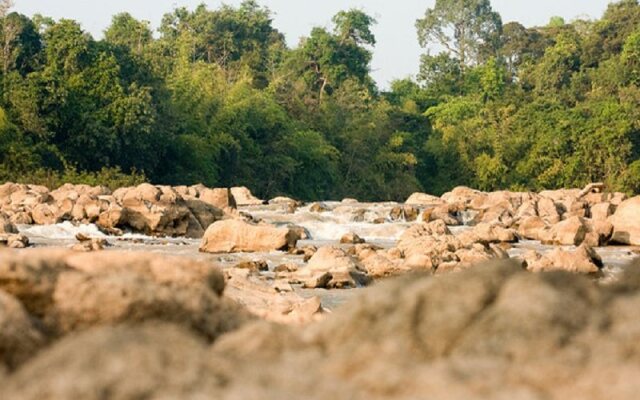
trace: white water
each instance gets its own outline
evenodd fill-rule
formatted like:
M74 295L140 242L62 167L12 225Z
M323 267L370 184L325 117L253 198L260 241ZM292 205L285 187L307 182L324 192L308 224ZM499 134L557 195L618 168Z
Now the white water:
M311 212L309 206L299 208L294 214L287 214L277 207L269 206L260 206L247 208L243 210L266 222L278 225L297 225L305 228L313 241L339 241L342 236L348 233L354 233L368 241L396 241L408 227L413 224L405 221L391 221L389 217L390 211L399 204L395 203L358 203L346 204L334 202L326 202L325 205L331 210L324 212ZM377 220L384 220L384 223L373 223Z
M82 225L74 225L70 222L66 221L65 222L53 225L22 225L18 227L20 232L30 237L33 237L47 239L70 240L75 238L77 234L81 234L95 238L106 238L107 236L99 230L97 226L92 224Z

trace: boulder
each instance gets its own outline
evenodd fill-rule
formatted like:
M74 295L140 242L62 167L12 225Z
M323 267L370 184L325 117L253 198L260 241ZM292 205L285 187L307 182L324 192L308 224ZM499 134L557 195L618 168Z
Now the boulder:
M541 272L559 270L575 273L590 274L594 274L599 273L603 265L601 258L598 255L590 246L583 244L574 251L570 251L559 249L555 249L549 253L541 257L531 256L527 262L527 270L534 272Z
M548 224L555 224L561 221L561 215L559 210L554 200L547 197L543 197L538 200L537 205L538 215Z
M612 203L608 202L603 202L592 205L590 209L590 213L591 219L598 221L607 220L610 216L614 214L616 207Z
M542 234L547 228L547 224L541 217L535 216L527 217L520 221L517 232L520 237L524 239L533 240L541 240Z
M508 229L498 224L481 223L473 227L473 232L478 239L478 241L486 244L493 243L501 243L499 242L509 243L518 241L514 229Z
M236 208L237 204L235 199L233 195L231 194L231 190L227 188L213 188L213 189L202 187L198 192L198 200L199 200L219 209L232 208Z
M133 324L154 320L159 320L176 323L191 329L209 340L213 340L221 334L243 324L243 316L238 308L226 302L202 283L194 284L189 287L159 283L133 271L121 271L117 273L89 274L74 271L62 273L59 277L53 297L53 308L45 320L48 326L56 332L64 334L97 326L125 323Z
M548 233L548 236L544 238L543 242L545 243L561 245L571 245L578 246L583 242L588 231L587 227L583 218L575 216L556 224L551 227Z
M57 206L48 204L38 204L32 209L31 214L34 223L38 225L49 225L58 223L62 221L59 214L59 210Z
M140 326L105 327L66 337L41 353L16 373L0 392L0 397L16 400L57 399L74 399L97 400L108 398L115 400L138 399L168 399L207 398L219 391L224 379L213 362L207 362L205 343L187 331L174 325L154 323ZM37 382L32 381L37 376Z
M16 298L1 290L0 291L0 366L4 366L10 369L14 369L36 353L46 342L44 335L35 327L30 317L22 305Z
M284 250L295 247L298 237L295 231L289 228L279 228L268 225L257 225L237 220L226 220L216 222L209 227L205 233L200 246L200 251L210 253L264 252Z
M313 255L305 268L300 269L295 275L295 280L302 282L306 288L327 288L336 289L353 288L364 285L369 284L369 279L366 275L363 268L356 259L348 254L343 250L337 247L329 246L322 247Z
M425 209L422 213L422 220L427 223L432 222L438 220L442 220L446 225L451 226L457 226L461 224L455 214L458 208L454 205L446 204L439 206Z
M237 206L251 206L260 205L264 204L264 201L257 198L252 194L248 188L244 187L232 187L231 190L231 194L233 197Z
M638 246L640 245L640 196L636 196L621 203L617 208L616 212L608 220L614 225L614 231L611 241L620 244Z
M326 204L322 203L314 203L310 205L309 210L311 212L317 213L321 213L325 212L330 211L330 209Z
M425 206L442 204L443 200L439 197L423 193L414 193L406 200L405 204L410 205Z
M9 217L5 214L4 213L0 212L0 234L15 234L19 233L16 227L11 221Z
M419 210L417 208L407 205L403 206L399 206L395 207L390 211L389 218L393 221L399 221L412 222L416 220L419 214Z

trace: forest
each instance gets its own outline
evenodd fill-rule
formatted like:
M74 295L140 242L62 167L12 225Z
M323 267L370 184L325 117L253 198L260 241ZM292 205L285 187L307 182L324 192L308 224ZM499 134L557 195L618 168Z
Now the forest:
M177 8L165 15L158 30L126 13L115 15L103 38L96 40L75 21L14 13L8 0L0 2L0 180L55 186L63 182L120 186L146 181L156 184L187 185L201 183L211 187L246 186L263 198L286 195L305 200L355 197L361 200L402 200L415 191L440 194L460 184L484 190L539 190L547 188L580 187L591 182L604 182L608 189L636 193L640 192L640 5L637 0L612 2L599 20L552 18L546 26L526 27L517 22L504 22L488 0L439 0L413 23L424 53L415 78L396 80L382 91L370 75L376 20L361 9L338 12L330 28L315 27L299 43L288 44L273 23L271 11L252 0L246 0L239 6Z

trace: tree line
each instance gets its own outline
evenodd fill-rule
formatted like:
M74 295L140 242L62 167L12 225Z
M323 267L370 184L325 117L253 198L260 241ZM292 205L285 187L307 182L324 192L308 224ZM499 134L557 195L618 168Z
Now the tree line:
M117 186L144 181L176 185L203 183L209 186L247 186L262 197L286 195L307 200L352 197L367 200L400 200L416 190L439 194L461 184L483 189L538 190L604 181L611 190L640 191L640 6L637 0L624 0L611 4L601 19L566 21L554 17L547 26L527 28L516 22L505 23L487 0L439 0L416 23L417 35L425 50L416 78L395 80L388 90L380 90L370 75L375 19L357 8L337 13L330 28L315 28L293 48L288 46L282 33L273 26L271 11L252 0L237 6L178 8L165 15L155 35L148 24L125 13L114 16L102 39L96 40L73 20L21 15L11 11L8 0L0 0L0 180L57 184L68 181Z

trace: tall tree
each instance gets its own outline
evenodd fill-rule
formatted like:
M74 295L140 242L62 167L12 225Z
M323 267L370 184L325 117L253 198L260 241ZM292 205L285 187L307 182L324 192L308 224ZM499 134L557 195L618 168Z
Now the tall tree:
M458 61L462 69L468 66L476 64L484 59L490 58L498 48L499 38L502 31L502 23L500 15L491 8L490 0L436 0L435 6L426 11L424 18L417 20L416 24L420 46L425 47L433 45L441 46Z

